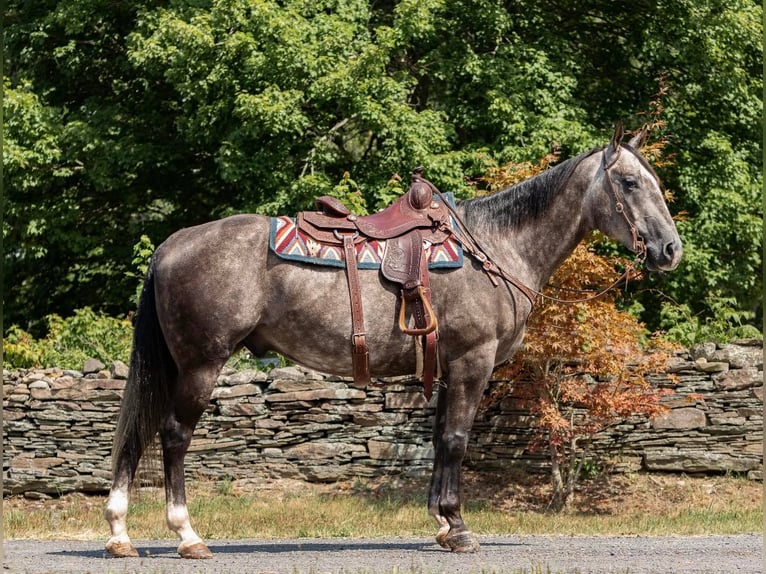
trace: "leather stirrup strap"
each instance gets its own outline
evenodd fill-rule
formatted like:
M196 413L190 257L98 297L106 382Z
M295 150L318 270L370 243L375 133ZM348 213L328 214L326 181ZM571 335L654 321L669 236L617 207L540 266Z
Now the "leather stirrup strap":
M354 383L355 388L366 388L370 383L369 358L369 352L366 340L361 292L354 242L355 234L344 234L343 239L343 245L346 265L347 279L350 297L352 321L352 334L351 338L352 348L352 360Z
M430 402L433 392L433 385L437 368L437 350L438 330L435 329L425 335L424 353L423 360L423 390L426 400ZM436 318L430 302L431 296L427 258L423 257L421 264L421 281L423 289L423 296L426 300L427 306L426 316L424 318L424 323L434 322ZM429 312L434 313L434 317L427 317Z
M433 386L435 378L435 374L437 369L437 348L438 332L434 331L425 335L423 375L422 381L423 385L423 392L427 401L430 401L433 393Z
M401 298L401 304L399 314L399 327L406 335L417 336L426 335L438 329L438 322L435 313L431 307L430 289L428 283L429 274L428 267L428 258L423 251L423 244L420 233L416 231L410 239L408 249L413 252L411 257L401 257L409 262L410 268L400 277L395 275L385 274L387 278L402 283ZM406 312L409 305L415 327L408 327L406 323Z

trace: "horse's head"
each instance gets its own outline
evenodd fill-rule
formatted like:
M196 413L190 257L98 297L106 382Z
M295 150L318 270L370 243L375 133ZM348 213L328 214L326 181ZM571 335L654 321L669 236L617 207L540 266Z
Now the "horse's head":
M640 256L645 255L646 267L651 270L670 271L678 266L682 254L682 244L671 216L668 210L658 177L647 162L637 151L643 143L646 133L644 129L626 145L621 143L623 132L622 127L618 126L610 143L603 151L599 173L601 177L595 177L591 197L597 203L594 208L597 215L597 227L613 239L618 240Z

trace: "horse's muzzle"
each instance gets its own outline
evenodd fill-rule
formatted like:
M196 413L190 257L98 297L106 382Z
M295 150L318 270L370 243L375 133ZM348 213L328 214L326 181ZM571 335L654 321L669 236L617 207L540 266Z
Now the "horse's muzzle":
M660 245L650 246L647 247L646 267L651 271L671 271L679 265L683 251L682 244L679 238L674 238L673 240L665 242Z

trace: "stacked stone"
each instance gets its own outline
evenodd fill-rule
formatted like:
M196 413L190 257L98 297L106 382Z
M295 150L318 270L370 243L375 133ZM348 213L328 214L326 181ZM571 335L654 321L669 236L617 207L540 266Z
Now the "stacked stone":
M385 385L362 390L353 388L349 379L328 376L294 366L265 372L224 370L213 392L211 403L196 429L186 460L187 477L218 480L223 478L259 480L288 477L320 482L372 475L424 473L430 468L433 452L430 442L433 408L426 403L419 383L411 378L388 379ZM4 493L35 492L43 493L102 492L109 489L111 447L127 370L118 368L120 379L101 366L88 374L57 369L4 372ZM142 477L150 482L157 473L154 468Z
M185 463L188 478L259 480L287 477L320 482L389 474L426 474L434 460L431 436L435 397L427 404L419 383L411 378L388 379L365 390L355 389L350 379L325 375L294 366L266 372L225 370L217 382L210 405L198 425ZM654 376L654 384L675 391L664 399L670 410L666 415L651 421L638 417L626 420L600 434L592 447L597 455L618 461L617 468L691 472L741 472L760 480L762 464L763 352L761 341L742 341L728 346L702 345L678 354L668 373ZM90 362L79 372L58 369L3 371L4 493L104 492L110 483L110 451L128 367L117 362L108 370L99 362ZM506 468L511 464L530 471L547 469L546 457L529 449L533 421L523 397L512 393L477 415L466 460L467 465L479 468ZM508 383L492 381L488 394Z
M108 489L111 474L110 455L115 423L124 383L128 368L117 361L108 372L99 361L87 361L83 372L55 369L10 372L3 370L3 422L4 438L3 461L3 492L31 492L60 493L74 491L92 492Z
M594 456L615 471L639 470L699 473L718 473L727 472L746 473L750 479L762 479L763 451L763 346L761 340L744 340L719 346L710 342L678 353L671 362L668 372L648 377L654 386L673 391L661 401L669 409L666 414L651 420L637 416L621 422L596 436L591 447ZM547 462L541 454L530 450L532 420L523 393L512 390L511 394L501 401L497 408L478 414L468 460L476 468L506 467L510 460L516 460L519 467L528 470L542 470L547 468ZM491 382L490 387L503 382Z
M349 379L326 375L296 367L273 369L269 374L258 371L225 371L214 390L210 409L199 425L186 459L188 471L193 475L214 478L296 478L319 482L335 481L352 477L425 470L433 456L430 444L430 427L433 409L426 404L417 382L410 379L388 380L386 386L361 390L353 388Z
M676 392L666 401L671 411L649 423L653 436L645 434L647 441L642 442L641 433L631 434L630 441L640 444L643 452L643 469L650 470L696 472L729 472L747 473L750 478L761 479L763 458L763 349L761 340L750 340L718 347L711 343L699 345L680 355L670 369L681 380L677 386L666 380L657 380L658 385L671 387Z

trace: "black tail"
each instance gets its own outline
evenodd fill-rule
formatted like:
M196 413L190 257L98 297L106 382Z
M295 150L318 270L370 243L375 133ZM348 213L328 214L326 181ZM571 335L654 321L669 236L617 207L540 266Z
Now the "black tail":
M162 332L156 308L155 283L155 255L150 264L140 298L135 324L129 374L121 404L112 451L112 463L114 476L126 464L132 480L142 455L152 443L169 406L170 389L177 371Z

